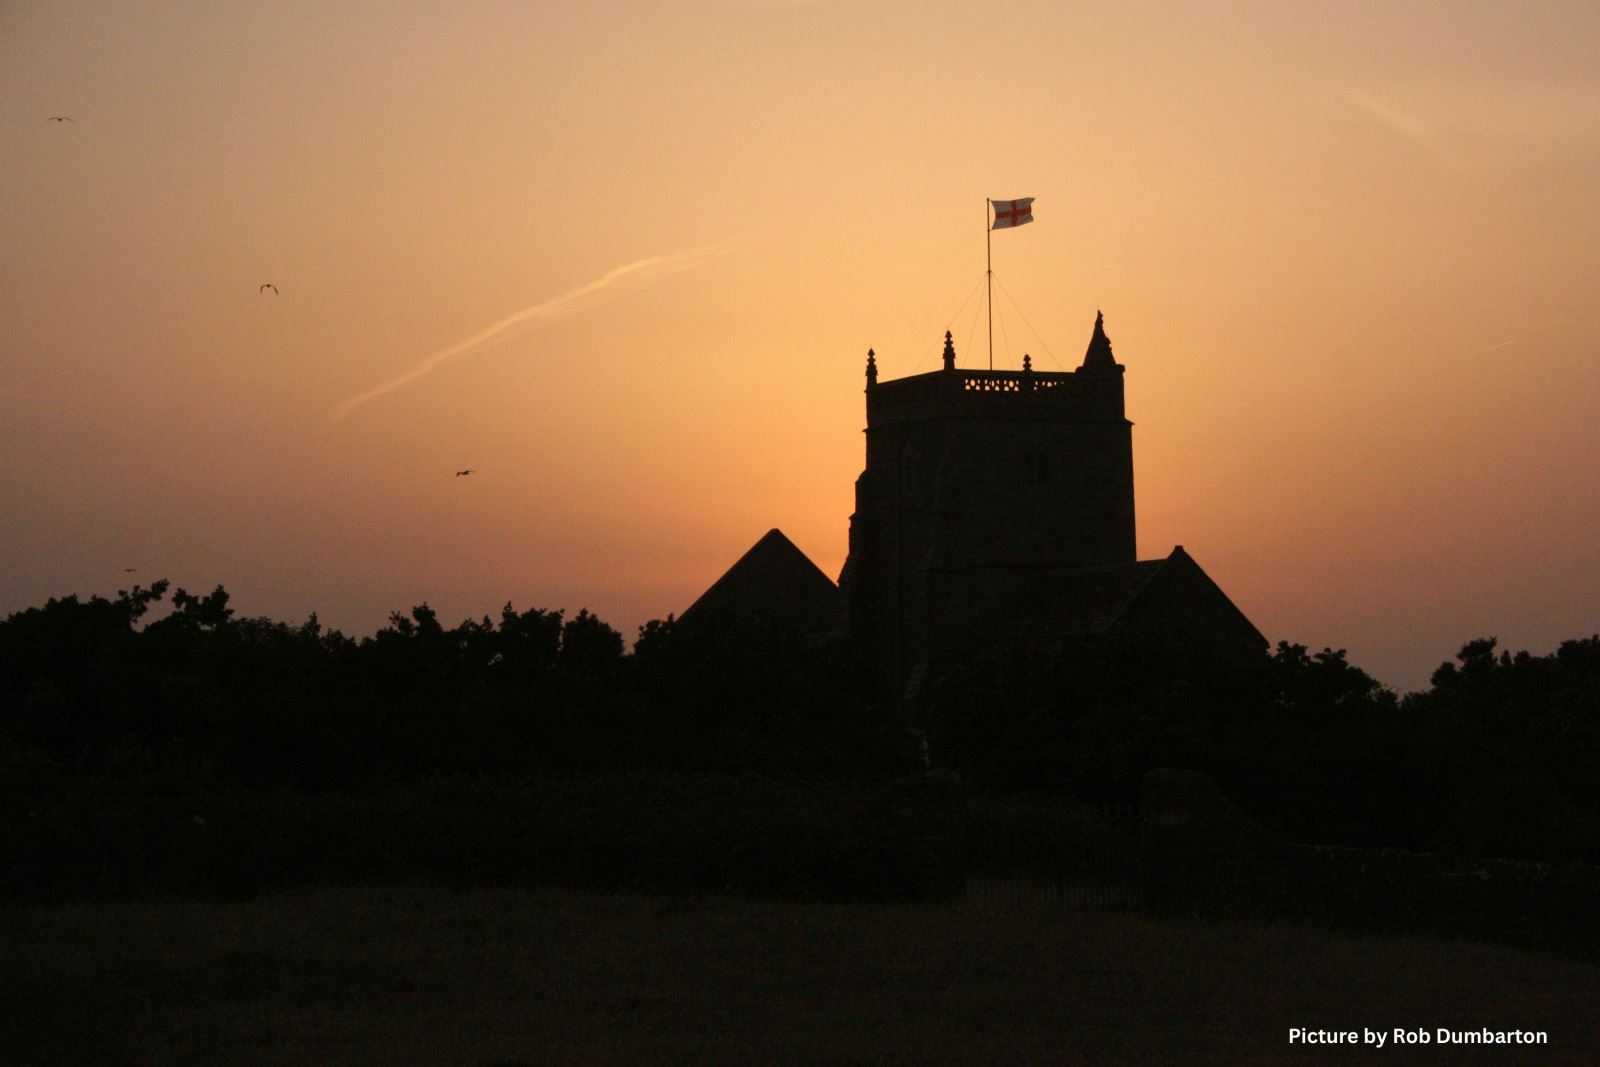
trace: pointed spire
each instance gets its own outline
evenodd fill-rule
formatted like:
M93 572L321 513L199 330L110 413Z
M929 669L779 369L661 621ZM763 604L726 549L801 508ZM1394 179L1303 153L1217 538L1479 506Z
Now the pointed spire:
M867 354L866 375L867 385L869 388L876 384L878 375L874 352L870 347Z
M1118 366L1113 355L1111 343L1104 331L1103 322L1103 314L1098 309L1092 335L1080 370L1105 371L1115 370Z
M943 353L943 365L945 370L951 370L955 369L955 352L953 344L953 340L951 332L948 329L945 334L945 341Z

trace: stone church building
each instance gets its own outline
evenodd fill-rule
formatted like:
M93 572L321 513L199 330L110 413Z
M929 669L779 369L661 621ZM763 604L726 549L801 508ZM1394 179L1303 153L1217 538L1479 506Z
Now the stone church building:
M1131 430L1124 408L1124 376L1098 314L1083 361L1073 372L1036 372L1026 355L1022 371L960 369L947 332L941 370L880 382L873 352L866 367L866 458L850 522L849 553L837 587L777 530L771 531L681 616L683 625L758 624L804 639L834 633L873 659L895 703L912 716L939 675L960 667L1007 658L1047 658L1068 640L1142 638L1198 644L1220 654L1264 652L1267 641L1180 545L1163 559L1137 560Z

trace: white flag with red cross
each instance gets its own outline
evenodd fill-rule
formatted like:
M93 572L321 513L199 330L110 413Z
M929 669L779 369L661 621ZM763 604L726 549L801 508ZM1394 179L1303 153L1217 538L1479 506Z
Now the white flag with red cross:
M1013 200L993 200L994 220L991 229L999 229L1019 226L1033 221L1031 205L1034 198L1027 197Z

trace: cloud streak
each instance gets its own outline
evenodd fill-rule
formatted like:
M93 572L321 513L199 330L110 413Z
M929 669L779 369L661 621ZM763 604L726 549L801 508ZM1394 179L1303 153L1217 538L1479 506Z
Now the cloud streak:
M1430 141L1438 135L1435 128L1415 115L1397 110L1364 93L1352 90L1347 93L1349 100L1388 128L1406 137L1421 141Z
M1595 117L1600 111L1600 87L1588 82L1561 81L1513 83L1424 81L1411 83L1343 87L1344 98L1382 126L1421 147L1442 164L1456 169L1509 164L1524 166L1569 158L1592 158L1600 149Z
M737 238L729 238L720 242L670 254L641 259L616 267L599 278L545 301L520 310L447 347L435 351L404 373L348 398L330 411L329 422L338 422L369 401L407 385L429 374L445 363L470 353L507 331L530 322L543 323L565 318L648 282L688 270L727 253Z

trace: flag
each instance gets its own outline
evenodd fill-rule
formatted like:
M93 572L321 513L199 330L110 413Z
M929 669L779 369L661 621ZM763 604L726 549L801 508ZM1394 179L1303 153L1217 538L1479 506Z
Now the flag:
M1022 225L1033 221L1031 205L1034 198L1028 197L1014 200L991 200L994 211L994 221L991 229L1007 228Z

